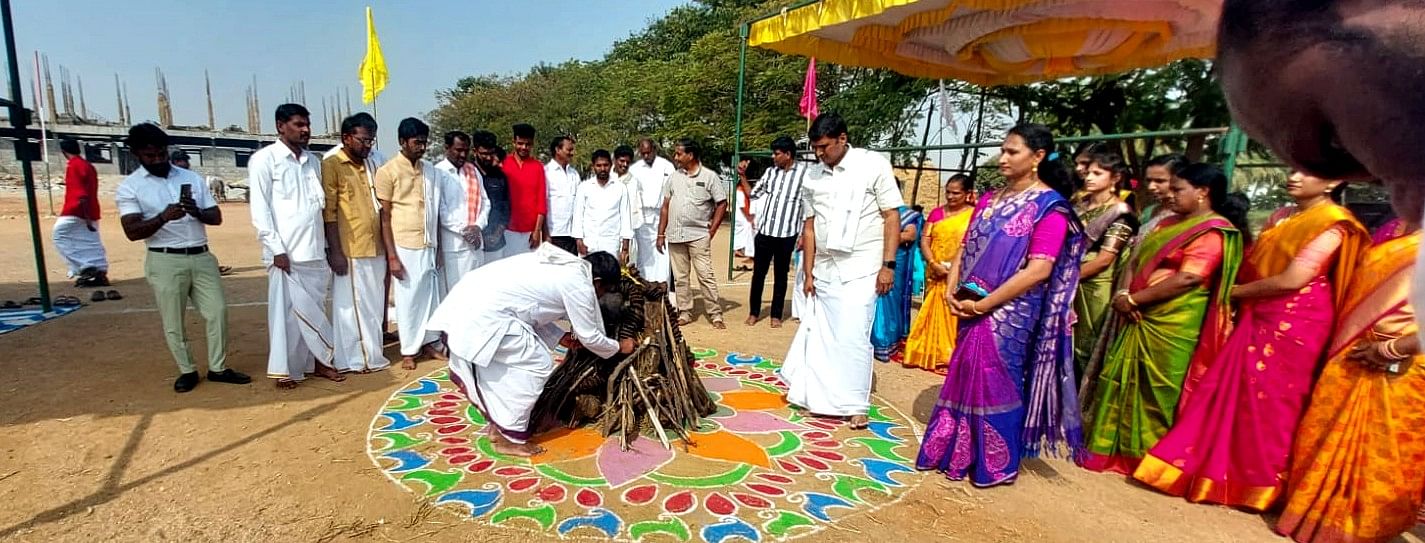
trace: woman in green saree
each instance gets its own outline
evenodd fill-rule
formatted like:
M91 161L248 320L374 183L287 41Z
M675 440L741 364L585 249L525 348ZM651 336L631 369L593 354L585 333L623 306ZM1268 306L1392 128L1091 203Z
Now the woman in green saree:
M1132 208L1117 195L1116 187L1130 176L1129 166L1118 154L1110 152L1089 154L1083 188L1074 205L1075 211L1085 226L1085 234L1088 244L1080 269L1080 281L1074 303L1074 312L1077 319L1074 325L1074 354L1078 375L1084 378L1088 361L1107 320L1117 273L1122 259L1118 257L1135 233L1138 223Z
M1170 186L1172 215L1162 219L1132 252L1112 302L1117 325L1105 351L1092 400L1086 411L1091 418L1088 442L1089 458L1081 463L1087 469L1131 474L1143 456L1172 427L1181 391L1196 347L1220 345L1230 328L1229 291L1243 256L1243 233L1246 229L1246 206L1227 194L1227 179L1217 167L1192 163L1175 174Z

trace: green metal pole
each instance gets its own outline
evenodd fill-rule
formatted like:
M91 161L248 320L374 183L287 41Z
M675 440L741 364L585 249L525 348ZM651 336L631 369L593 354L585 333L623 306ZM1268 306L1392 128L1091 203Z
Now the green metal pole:
M727 193L734 196L733 200L732 219L728 247L729 255L727 273L729 281L732 277L736 256L735 257L736 218L738 211L735 204L735 197L738 179L736 173L736 169L740 162L741 155L742 121L745 81L746 59L750 29L750 23L745 23L740 26L739 33L740 48L739 55L734 131L734 151L732 163L734 174L731 178L731 186Z
M1229 186L1235 188L1234 175L1239 154L1246 150L1247 137L1235 120L1231 124L1221 143L1223 170L1225 175L1229 181Z
M13 104L9 112L11 122L15 129L17 139L16 144L17 154L22 150L27 148L30 142L27 129L28 113L23 106L23 98L19 73L10 0L0 0L0 24L3 28L9 72L11 100ZM19 156L26 197L42 311L48 313L53 309L48 284L38 213L32 164L33 157Z

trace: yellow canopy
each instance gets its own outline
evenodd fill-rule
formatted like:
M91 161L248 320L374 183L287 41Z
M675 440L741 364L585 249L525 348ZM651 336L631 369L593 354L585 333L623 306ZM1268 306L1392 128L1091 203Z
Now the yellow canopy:
M1097 75L1165 64L1183 58L1211 58L1215 52L1215 36L1222 0L824 0L753 22L747 43L787 54L810 56L840 65L885 68L915 77L962 80L979 85L1013 85L1073 76Z

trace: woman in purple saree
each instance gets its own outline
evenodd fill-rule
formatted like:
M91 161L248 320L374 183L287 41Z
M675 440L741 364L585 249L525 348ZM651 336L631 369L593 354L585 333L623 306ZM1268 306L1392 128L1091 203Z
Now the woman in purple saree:
M960 319L959 336L917 460L918 469L940 471L953 481L969 478L975 486L986 487L1015 481L1021 456L1036 456L1046 444L1052 451L1063 444L1076 456L1082 449L1082 432L1073 367L1070 314L1084 246L1083 230L1064 194L1072 193L1072 177L1053 149L1053 137L1043 125L1026 124L1013 127L1002 146L999 171L1009 180L1004 189L984 195L977 205L965 238L962 258L951 271L950 306Z

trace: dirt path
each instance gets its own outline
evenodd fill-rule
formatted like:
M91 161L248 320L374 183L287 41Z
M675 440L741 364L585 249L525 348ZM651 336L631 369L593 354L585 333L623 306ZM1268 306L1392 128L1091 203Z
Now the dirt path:
M0 427L6 436L0 450L0 539L23 541L320 541L356 537L374 541L529 541L543 536L464 521L443 510L430 514L378 472L365 453L367 425L392 391L433 368L429 362L413 373L397 369L335 383L312 379L296 391L276 391L265 378L247 387L204 382L192 393L177 396L170 388L176 370L164 345L150 293L141 276L143 247L124 239L114 216L106 216L102 228L112 265L111 276L125 300L97 303L69 316L1 337ZM1262 517L1168 498L1115 477L1090 474L1061 460L1031 461L1017 485L983 491L931 475L901 503L872 514L850 517L816 540L857 542L886 538L913 541L1169 541L1185 543L1279 541ZM224 283L230 305L230 366L258 377L265 372L265 276L245 205L224 205L227 224L209 231L218 259L239 271ZM688 328L690 343L726 351L753 352L780 360L795 328L748 330L742 323L748 274L739 274L722 291L729 304L729 329L720 332L701 322ZM6 194L0 205L0 299L22 299L35 293L34 273L22 201ZM941 380L932 374L885 365L877 367L878 394L924 424ZM64 281L63 267L46 239L48 267L57 294L81 294ZM189 316L194 353L203 353L199 319ZM45 238L53 220L44 220Z

